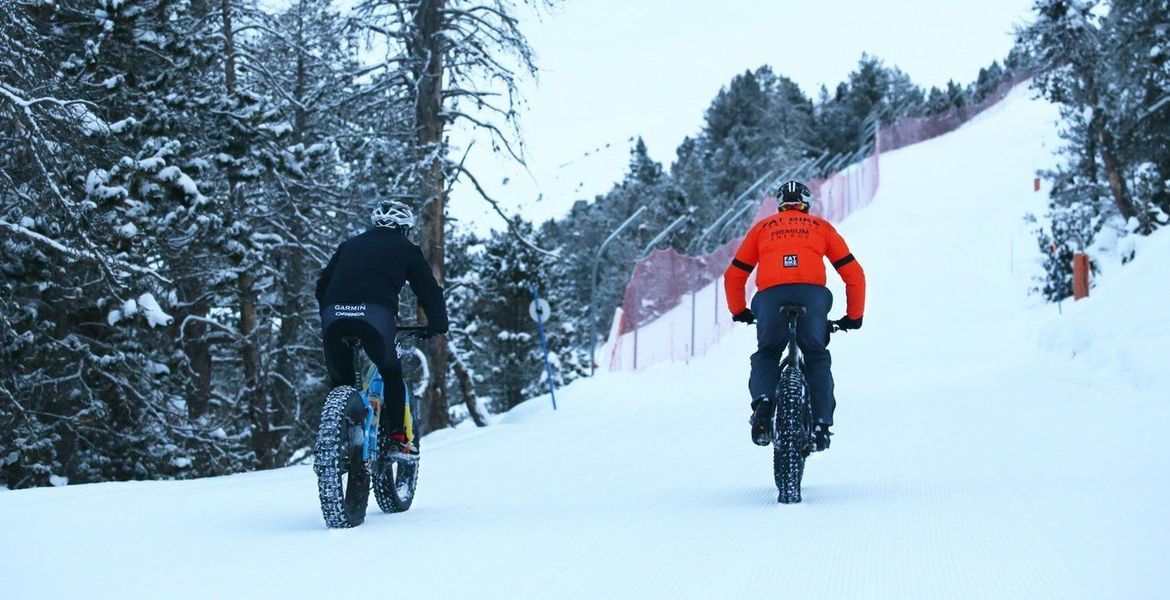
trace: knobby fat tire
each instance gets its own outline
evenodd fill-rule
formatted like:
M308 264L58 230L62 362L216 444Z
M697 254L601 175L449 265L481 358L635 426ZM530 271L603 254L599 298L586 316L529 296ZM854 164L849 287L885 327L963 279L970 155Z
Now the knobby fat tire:
M323 517L328 528L351 528L364 522L370 486L370 476L359 451L355 454L350 443L349 429L351 425L346 415L347 404L351 396L359 392L350 386L340 386L330 391L323 406L314 456L314 470L317 476L320 502ZM343 461L348 461L348 468L345 473L341 470ZM342 485L343 476L347 481Z
M805 380L799 368L786 365L781 374L776 395L778 399L774 424L774 476L781 503L801 503L801 485L805 462L808 453L809 439L808 420L809 405Z

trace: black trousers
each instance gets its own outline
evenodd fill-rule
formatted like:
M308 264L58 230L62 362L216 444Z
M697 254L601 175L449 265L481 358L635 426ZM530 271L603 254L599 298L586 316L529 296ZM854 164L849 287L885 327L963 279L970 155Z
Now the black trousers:
M833 301L832 293L825 287L811 284L789 284L771 287L756 294L751 303L757 322L758 350L751 357L751 373L749 381L749 391L753 399L762 396L773 397L779 378L779 363L787 346L789 334L781 309L786 304L802 305L807 310L797 321L797 343L804 359L806 379L810 389L814 422L832 424L835 407L833 378L831 372L831 356L827 348L829 334L827 316Z
M349 385L357 387L353 349L343 341L348 337L357 338L366 354L377 368L384 382L384 395L380 426L390 431L401 431L403 426L406 392L395 342L397 329L395 312L381 305L365 303L325 305L321 312L325 361L332 386Z

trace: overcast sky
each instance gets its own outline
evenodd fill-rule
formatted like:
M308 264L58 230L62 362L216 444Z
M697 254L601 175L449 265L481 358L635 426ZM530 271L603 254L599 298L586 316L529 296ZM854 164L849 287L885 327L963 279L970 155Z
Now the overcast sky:
M537 222L563 215L577 198L591 199L622 178L632 137L641 134L654 158L668 165L682 139L699 131L704 111L714 96L735 74L767 64L814 96L822 84L832 87L845 78L865 51L903 69L921 86L944 85L950 78L965 84L975 78L980 68L1006 56L1012 45L1012 29L1030 19L1031 0L566 0L550 11L522 12L522 27L537 55L540 80L523 85L527 105L520 118L529 172L490 155L486 140L477 143L468 162L484 185L508 207ZM452 214L482 231L502 224L468 186L456 185L451 202ZM455 135L456 145L466 144L467 136Z

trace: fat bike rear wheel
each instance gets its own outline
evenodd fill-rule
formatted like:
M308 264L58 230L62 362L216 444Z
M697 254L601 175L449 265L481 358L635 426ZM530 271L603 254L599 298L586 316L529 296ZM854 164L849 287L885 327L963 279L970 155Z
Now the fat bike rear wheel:
M781 374L776 393L778 401L773 425L774 477L779 494L778 501L785 504L801 502L801 487L805 463L810 449L811 412L806 382L799 368L785 367Z
M380 450L379 465L375 470L373 481L375 498L380 509L387 513L397 513L407 511L412 505L417 484L419 468L419 461L412 461L394 460L387 457L387 442L383 439L379 439Z
M320 502L323 517L328 528L350 528L361 524L365 518L370 488L370 475L362 454L363 426L349 416L355 404L362 404L358 390L350 386L338 386L329 393L323 406L314 456L314 470L317 476Z
M379 434L378 445L378 457L373 475L373 486L375 498L380 509L387 513L397 513L409 510L414 500L418 479L420 460L411 461L395 460L389 458L389 440ZM420 423L417 402L409 402L410 416L414 424ZM416 433L413 443L421 449L419 437Z

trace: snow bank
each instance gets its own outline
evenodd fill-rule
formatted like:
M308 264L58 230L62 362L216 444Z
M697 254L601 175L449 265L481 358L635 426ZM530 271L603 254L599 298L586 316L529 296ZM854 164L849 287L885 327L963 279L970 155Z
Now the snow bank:
M1170 353L1170 319L1166 315L1166 303L1170 288L1166 267L1170 262L1170 230L1162 229L1145 239L1138 240L1135 259L1126 265L1112 269L1093 287L1088 298L1075 302L1065 302L1062 307L1063 314L1055 317L1042 330L1040 340L1042 347L1053 353L1071 358L1076 369L1096 373L1122 373L1133 387L1160 390L1170 399L1170 371L1165 366Z

